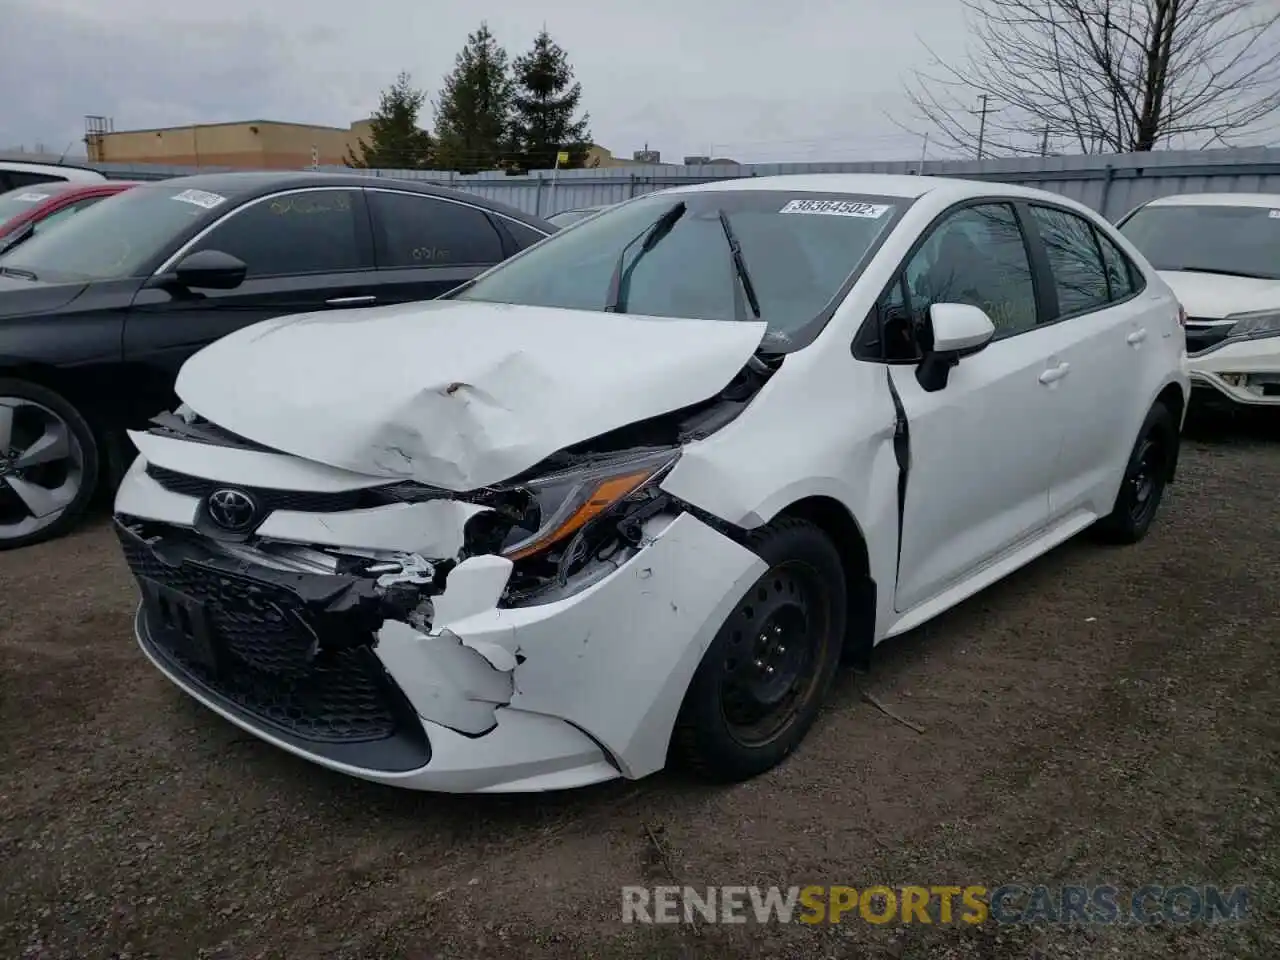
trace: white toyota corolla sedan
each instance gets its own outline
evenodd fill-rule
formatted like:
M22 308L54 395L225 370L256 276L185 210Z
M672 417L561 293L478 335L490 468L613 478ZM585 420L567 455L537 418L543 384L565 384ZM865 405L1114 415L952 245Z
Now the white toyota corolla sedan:
M819 175L728 181L644 195L552 237L434 302L308 314L262 323L228 336L188 360L176 383L182 406L132 436L140 453L117 494L117 531L142 593L135 629L144 654L183 691L246 731L326 767L383 783L434 791L538 791L644 776L679 761L716 780L742 780L774 767L803 740L842 660L864 663L874 644L918 626L1089 526L1118 543L1142 539L1174 474L1188 386L1181 310L1170 289L1127 240L1083 206L1045 192L987 183L878 175Z

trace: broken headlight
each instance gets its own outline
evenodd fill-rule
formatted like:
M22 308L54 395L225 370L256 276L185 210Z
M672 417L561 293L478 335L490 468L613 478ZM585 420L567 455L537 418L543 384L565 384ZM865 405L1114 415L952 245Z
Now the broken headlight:
M1231 315L1225 318L1236 322L1229 328L1228 337L1234 339L1238 338L1242 339L1276 335L1280 333L1280 310L1272 309Z
M502 554L512 560L527 558L572 538L594 520L628 499L640 494L645 488L666 474L679 458L680 450L675 448L598 460L539 477L520 486L530 497L529 510L510 529L501 548Z

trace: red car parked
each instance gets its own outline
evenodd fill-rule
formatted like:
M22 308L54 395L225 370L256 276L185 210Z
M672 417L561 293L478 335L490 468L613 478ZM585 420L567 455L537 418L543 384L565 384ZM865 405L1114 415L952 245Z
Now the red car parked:
M137 184L132 181L71 182L46 182L19 188L0 194L0 254L27 236L52 223L70 216L108 196L124 191Z

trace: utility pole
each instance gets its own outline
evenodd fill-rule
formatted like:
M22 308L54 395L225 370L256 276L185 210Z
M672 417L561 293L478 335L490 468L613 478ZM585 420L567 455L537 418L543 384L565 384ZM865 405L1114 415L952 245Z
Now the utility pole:
M1040 154L1042 158L1048 156L1048 146L1050 131L1049 127L1046 125L1043 132Z
M977 160L983 159L983 152L985 137L985 126L988 110L989 95L985 93L980 96L980 122L977 147Z
M921 167L921 174L923 174L923 166L926 161L929 138L929 133L926 131L923 137L923 141L920 161Z

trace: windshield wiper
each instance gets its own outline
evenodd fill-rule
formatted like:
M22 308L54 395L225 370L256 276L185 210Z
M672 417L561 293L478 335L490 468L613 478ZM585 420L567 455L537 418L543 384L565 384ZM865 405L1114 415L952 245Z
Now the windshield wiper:
M722 208L717 213L724 235L729 245L736 276L740 283L735 285L734 297L735 307L735 319L744 321L746 312L742 296L744 292L755 319L759 320L761 316L759 302L741 251L741 247L732 229L727 216Z
M1216 275L1247 278L1273 280L1278 278L1272 275L1218 268L1189 265L1191 266L1176 266L1168 269L1181 272L1193 272Z
M28 270L12 267L0 266L0 275L6 275L18 277L22 279L33 281L38 281L38 276L33 272Z
M605 312L625 313L625 297L628 290L631 275L642 256L651 250L662 239L667 235L686 210L685 201L679 201L666 211L662 216L643 232L627 243L620 252L610 282L604 308ZM642 242L641 248L629 266L624 267L628 251L636 242Z

